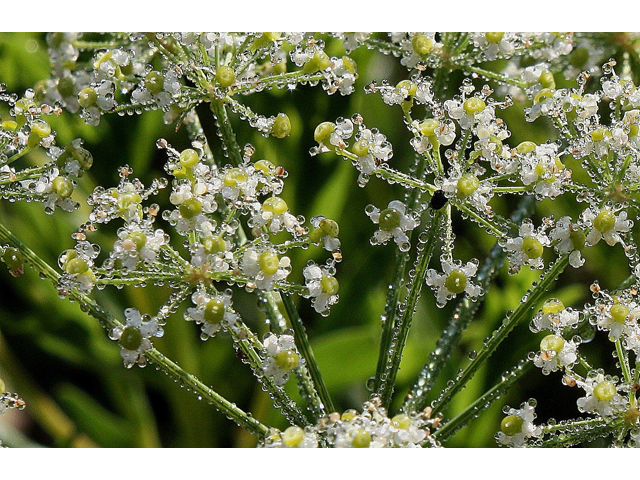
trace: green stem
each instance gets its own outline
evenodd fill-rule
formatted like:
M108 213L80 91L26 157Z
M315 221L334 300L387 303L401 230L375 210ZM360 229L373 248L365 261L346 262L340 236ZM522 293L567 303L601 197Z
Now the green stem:
M384 365L384 370L376 375L376 392L381 398L383 407L388 408L395 387L395 383L407 337L418 299L424 283L424 279L430 262L435 244L439 237L443 215L442 211L437 211L432 218L430 223L422 234L418 244L418 256L415 263L415 270L411 279L409 292L403 304L398 305L402 313L393 327L393 333L389 343L384 350L384 360L378 363Z
M147 359L165 373L187 387L239 425L258 436L264 436L268 433L269 428L201 382L198 378L187 372L154 348L152 348L144 353ZM32 265L43 276L57 285L61 276L47 263L43 260L32 250L23 243L0 222L0 240L10 244L21 251L26 261ZM115 327L122 327L122 323L104 309L87 295L71 289L68 297L79 304L81 309L98 320L105 329L109 330Z
M239 166L243 161L243 156L240 148L237 142L235 133L232 128L228 114L224 103L214 99L211 103L211 110L215 116L218 129L218 133L223 143L225 152L231 163L235 166Z
M445 389L433 405L434 412L441 412L455 394L462 390L480 367L485 364L487 360L495 351L517 324L524 320L541 300L553 283L564 270L568 264L568 256L565 255L557 260L540 279L537 284L525 294L521 302L515 310L508 314L500 326L484 343L484 347L449 387Z
M334 412L335 408L324 383L310 344L304 325L292 300L288 294L281 293L282 300L293 330L297 345L306 362L307 366L315 387L313 392L309 392L310 398L317 406L319 410L326 412Z
M482 68L477 66L469 65L460 66L462 69L473 73L476 73L487 78L491 79L510 85L516 86L523 89L527 88L527 84L523 81L508 77L508 76L493 72Z

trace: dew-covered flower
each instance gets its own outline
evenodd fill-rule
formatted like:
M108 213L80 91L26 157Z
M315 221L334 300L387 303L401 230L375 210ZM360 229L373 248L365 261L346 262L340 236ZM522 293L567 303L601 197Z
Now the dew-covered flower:
M59 281L58 290L63 294L68 294L70 288L74 288L83 293L90 293L95 285L96 276L93 270L94 262L100 251L100 247L96 244L92 244L88 241L82 240L77 243L74 249L68 249L61 254L58 260L59 266L64 272Z
M240 267L244 275L252 280L246 284L250 288L258 288L264 290L271 290L275 287L277 283L283 281L288 275L290 271L290 259L285 256L279 257L276 252L268 249L259 250L252 247L246 249L243 255Z
M52 214L57 207L65 211L70 212L77 208L80 205L72 199L71 196L76 186L74 181L67 176L61 174L57 167L53 167L36 180L26 182L24 186L28 188L32 188L34 193L42 198L46 213Z
M608 332L609 338L613 341L620 339L625 333L630 333L633 328L632 320L635 320L637 315L640 314L640 308L636 301L629 301L623 296L612 298L602 290L603 298L598 300L595 304L586 310L590 316L589 321L600 330Z
M304 364L305 360L299 354L295 345L294 337L290 335L277 335L272 333L267 335L263 341L264 351L264 356L263 372L267 377L271 377L276 385L282 385L287 382L290 373L296 368Z
M463 173L459 168L454 168L449 174L449 176L443 180L441 188L449 199L455 199L458 201L466 203L479 211L489 215L492 215L492 208L487 204L493 196L493 185L489 182L482 181L472 172Z
M389 203L386 209L381 210L371 204L366 207L366 213L374 223L379 225L379 229L375 232L371 242L372 245L386 244L392 237L401 251L405 252L409 250L410 246L409 237L405 234L416 228L419 224L419 220L414 214L407 212L405 204L397 199Z
M540 145L536 145L533 151L524 153L520 155L521 173L521 178L524 185L533 185L533 190L539 198L554 198L563 193L563 185L567 183L571 178L571 170L567 169L560 161L557 153L558 145L551 143Z
M501 421L501 429L495 436L496 440L502 445L517 447L524 447L528 438L539 438L542 434L542 427L533 425L536 417L535 410L536 401L530 400L527 402L522 403L519 409L509 408L505 408L506 417Z
M596 245L602 238L608 245L612 246L619 242L622 243L622 235L630 230L633 225L633 220L627 220L627 213L624 209L618 214L609 208L598 209L593 207L590 207L581 213L581 220L591 229L587 235L586 240L589 245Z
M557 221L549 233L549 238L552 243L554 248L559 255L569 255L569 264L575 268L581 267L585 261L581 254L581 251L585 245L586 236L580 226L572 222L570 216L564 216Z
M577 344L572 340L565 340L561 335L551 334L544 337L540 343L540 350L535 356L533 360L534 365L542 369L542 374L547 375L560 369L571 367L577 360Z
M536 269L540 269L544 267L542 256L545 246L549 246L550 242L544 231L545 227L544 224L536 230L530 220L524 220L519 229L519 236L514 238L509 238L504 243L503 247L507 252L510 264L510 273L517 273L524 264Z
M280 197L274 195L265 199L261 205L257 201L255 205L254 213L248 223L251 228L260 228L266 226L271 233L277 233L284 229L296 237L305 232L300 220L290 213L287 203Z
M202 289L198 289L191 298L196 307L188 307L183 317L189 321L193 321L200 325L202 333L200 337L204 340L213 336L222 329L233 329L240 317L234 310L232 306L232 294L231 290L227 290L221 293L212 294Z
M125 368L131 368L135 363L143 368L146 364L145 352L152 348L151 337L155 337L159 338L163 336L164 331L158 319L145 315L141 315L138 309L132 308L127 308L124 313L126 320L124 326L118 326L113 328L109 335L111 339L120 343L121 349L120 354L123 359Z
M557 333L561 332L564 328L576 326L580 320L580 313L572 308L564 306L563 302L555 298L549 298L544 303L539 313L534 316L532 320L531 329L535 334L543 329Z
M161 229L152 230L151 221L135 221L125 225L117 231L118 239L114 244L113 250L110 254L110 258L113 260L119 259L123 268L127 270L134 270L139 263L152 264L156 261L157 255L161 247L168 243L168 235Z
M311 243L320 245L327 251L332 252L337 251L340 247L341 243L338 238L339 230L339 225L333 220L326 218L323 216L318 216L311 218L310 223L314 228L309 235L309 240Z
M338 295L339 285L338 281L335 277L335 268L331 265L321 267L314 263L309 263L303 270L303 275L305 279L305 285L308 290L308 295L304 295L310 297L312 306L317 312L323 315L328 315L330 307L338 302Z
M609 417L626 409L628 403L624 396L618 393L619 385L617 385L617 379L606 376L600 371L597 372L593 371L584 381L579 379L576 381L578 385L585 390L586 396L582 397L577 400L577 405L580 412L593 413L597 413L604 417Z
M276 429L266 437L263 441L258 444L258 448L318 448L318 436L315 428L310 426L303 428L296 426L290 426L282 432Z
M478 296L482 294L482 288L469 280L477 273L478 263L476 260L468 262L464 267L460 260L451 261L447 260L442 260L442 275L432 268L428 270L426 276L426 283L434 289L438 306L443 307L447 301L459 294L464 293L470 298L475 301Z

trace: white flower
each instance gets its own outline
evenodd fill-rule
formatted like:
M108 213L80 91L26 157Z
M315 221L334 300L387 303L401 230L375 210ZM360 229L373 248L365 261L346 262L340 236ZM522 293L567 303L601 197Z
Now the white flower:
M275 432L265 438L264 441L258 444L258 448L318 448L318 436L315 428L310 426L303 428L296 426L292 426L281 432L276 430Z
M120 354L123 359L126 368L131 368L135 363L142 367L146 366L146 360L144 353L152 347L150 338L155 337L159 338L163 336L164 332L158 320L147 315L141 315L137 309L133 308L127 308L124 313L126 318L124 327L117 326L112 329L109 336L112 340L119 341L121 348Z
M633 225L633 220L627 220L627 212L623 210L617 215L609 208L598 209L591 207L582 212L581 217L583 222L591 229L587 235L586 240L589 245L596 245L602 238L608 245L612 246L619 242L622 243L622 238L620 234L628 232Z
M549 233L549 237L554 246L554 248L559 255L569 255L569 262L574 268L578 268L583 265L585 260L581 255L581 251L585 243L585 235L581 228L576 223L572 223L570 216L564 216L557 221Z
M274 251L268 250L264 250L260 251L254 248L248 248L244 253L241 264L242 273L253 281L247 283L247 287L252 288L258 288L264 290L271 290L275 287L276 283L283 281L288 275L290 271L290 259L284 255L281 259Z
M474 260L469 262L463 267L460 260L453 261L443 260L442 265L443 273L439 274L435 269L428 269L426 276L426 283L436 291L436 299L439 307L443 307L447 301L461 293L466 293L468 297L475 301L478 296L482 294L482 288L469 281L471 277L475 276L478 266L478 262Z
M503 246L509 256L510 268L510 273L517 273L523 264L536 269L540 269L544 267L544 263L542 257L544 247L551 244L544 231L544 224L536 232L530 220L524 220L519 229L519 236L514 238L507 239Z
M290 335L278 335L271 333L263 340L264 352L264 356L263 371L266 376L273 378L275 385L283 385L287 381L292 370L304 364L305 360L299 355L295 346L294 337Z
M379 224L380 228L374 233L374 237L370 240L372 245L386 244L392 237L401 251L405 252L409 250L410 246L409 237L404 233L414 229L418 226L419 220L412 214L406 212L406 207L403 202L395 200L390 202L387 208L382 211L373 205L368 205L366 209L366 213L375 224Z
M545 301L540 312L533 317L531 326L531 330L536 333L542 330L548 330L559 334L564 328L577 325L580 320L580 316L579 312L569 307L565 308L564 304L559 300L554 298L550 298Z
M531 400L522 404L520 409L515 409L511 408L506 412L507 416L502 420L501 429L496 435L496 439L500 444L515 447L524 447L526 439L533 437L540 437L542 434L542 427L532 424L536 417L535 410L535 402Z
M320 267L313 262L303 269L303 274L305 278L305 284L308 290L308 294L304 297L310 297L313 308L319 313L323 315L328 315L330 306L338 303L338 291L339 285L337 280L334 276L334 270L332 266Z
M199 288L191 297L197 308L188 308L184 314L184 318L189 321L193 321L201 325L201 329L202 333L201 338L204 340L215 335L220 329L233 329L236 323L239 319L239 315L233 310L231 300L232 294L230 290L213 295Z
M535 356L533 361L535 366L542 368L543 375L547 375L552 372L572 366L577 360L577 345L572 340L567 341L559 335L550 334L543 338L540 344L541 349Z
M582 397L577 400L577 405L580 412L596 413L606 417L611 416L626 409L627 407L627 400L623 396L619 394L615 379L611 379L607 377L599 371L597 374L588 376L585 381L578 379L577 384L586 391L586 396Z

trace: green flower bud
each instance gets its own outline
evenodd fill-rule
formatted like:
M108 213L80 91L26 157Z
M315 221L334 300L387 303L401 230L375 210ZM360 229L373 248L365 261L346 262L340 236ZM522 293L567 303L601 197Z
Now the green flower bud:
M198 164L199 160L199 155L195 150L191 149L186 149L181 152L179 158L180 164L185 167L189 168L193 167Z
M463 105L463 108L467 114L474 114L481 111L485 109L486 103L481 99L477 97L471 97L466 100Z
M274 124L271 131L271 135L275 137L280 139L288 137L291 133L291 123L289 117L285 113L281 113L276 116Z
M150 71L145 77L145 86L149 92L154 95L159 93L163 90L164 86L164 78L161 72L155 71Z
M617 392L615 385L609 381L604 381L597 384L593 389L593 393L596 398L601 401L608 401L612 399Z
M71 258L65 263L64 269L67 273L72 274L80 274L85 275L90 271L87 262L81 258L75 257L76 258Z
M247 181L248 177L246 173L242 169L238 168L233 168L226 172L223 178L223 181L226 186L234 187L238 185Z
M299 356L295 351L291 350L284 350L277 353L275 357L275 363L280 369L288 371L292 370L298 366L300 360Z
M529 259L533 259L541 257L543 253L543 245L534 237L524 237L522 245L522 250Z
M205 306L204 313L203 315L206 322L213 324L219 324L223 320L225 312L225 307L224 303L221 299L217 298L212 298Z
M134 351L138 349L141 345L143 337L139 329L132 326L128 326L124 328L119 341L120 344L124 349Z
M393 208L388 208L381 211L379 218L379 226L381 230L386 231L391 231L400 226L402 215L399 211Z
M304 431L301 427L295 426L291 426L284 431L281 436L284 444L291 448L295 448L303 441L304 437Z
M259 262L260 268L265 275L273 275L278 271L279 267L279 259L277 254L273 252L262 252L259 257Z
M418 34L413 37L411 42L415 53L420 56L423 57L430 53L433 49L434 45L434 41L426 36L422 34Z
M91 107L95 105L97 100L97 95L94 89L90 87L86 87L81 90L78 94L78 101L79 105L83 108L87 108Z
M31 127L31 131L36 134L40 138L45 138L51 134L51 127L45 120L39 119L32 123Z
M449 291L454 294L458 294L463 293L467 285L467 275L460 269L456 269L450 272L445 280L445 288Z
M199 215L202 211L202 203L198 200L194 198L189 198L179 205L179 211L183 218L187 219L191 219Z
M363 156L368 154L369 150L369 142L365 140L357 140L359 141L355 142L352 148L353 153L359 156Z
M480 184L479 180L474 174L467 173L460 177L457 183L457 197L462 198L472 194L477 190Z
M52 182L52 191L57 195L62 198L66 198L70 196L73 192L73 182L68 178L59 176L54 178Z
M288 211L288 207L286 203L282 198L275 196L266 199L263 203L263 211L270 212L274 215L280 215Z
M222 88L226 88L231 86L235 81L235 74L232 68L228 66L224 65L219 67L216 71L216 76L215 74L216 81Z
M272 175L275 169L275 165L271 162L263 159L263 160L256 161L254 165L254 169L262 171L265 175Z
M322 291L329 295L333 295L337 293L339 289L339 282L335 277L327 275L322 275L321 282L320 281Z
M501 430L505 435L512 436L522 432L522 428L524 421L520 416L516 415L509 415L502 420L501 425Z
M614 228L615 224L615 216L613 212L609 210L602 210L596 217L593 222L593 225L596 230L602 233L605 233L610 231Z

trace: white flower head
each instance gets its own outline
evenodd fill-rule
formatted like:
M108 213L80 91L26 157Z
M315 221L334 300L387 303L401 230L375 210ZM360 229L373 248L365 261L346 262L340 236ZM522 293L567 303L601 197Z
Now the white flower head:
M306 297L311 298L311 303L314 309L319 313L324 316L328 315L330 307L338 302L338 293L339 285L337 280L334 276L336 269L331 265L321 267L313 263L311 263L304 268L303 273L305 280L305 284L308 290Z
M285 256L279 257L275 251L269 250L259 250L252 247L247 249L244 253L240 267L243 274L251 280L247 283L247 287L252 288L257 288L268 291L273 289L277 283L283 281L287 277L290 272L290 259Z
M231 300L232 294L230 290L221 293L211 294L202 289L198 289L192 296L192 301L196 306L187 309L183 317L189 321L193 321L201 325L201 338L204 340L213 336L222 329L234 329L240 317L233 309Z
M565 307L563 303L559 299L551 298L545 301L540 312L533 317L530 329L535 333L543 330L547 330L559 334L564 328L576 326L580 321L580 312L569 307Z
M542 369L543 374L547 375L552 372L569 367L575 364L577 360L577 349L578 345L572 340L567 341L561 335L551 334L544 337L540 344L540 350L535 356L533 360L534 365Z

